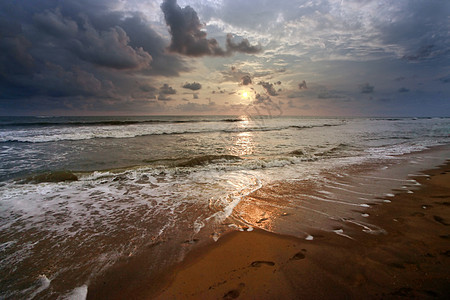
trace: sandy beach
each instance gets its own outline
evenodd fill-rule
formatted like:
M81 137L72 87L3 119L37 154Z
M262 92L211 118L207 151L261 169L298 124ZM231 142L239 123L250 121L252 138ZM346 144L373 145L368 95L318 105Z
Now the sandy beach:
M180 0L54 0L36 1L0 1L0 273L0 299L338 299L435 298L450 299L450 217L449 212L450 120L449 23L450 1L388 1L284 0L278 1Z
M313 241L275 234L260 230L229 233L212 245L197 248L188 254L184 261L160 276L142 276L143 268L150 258L140 255L118 265L89 286L88 299L110 298L171 299L310 299L417 298L446 298L450 293L450 212L449 203L450 164L425 172L425 176L413 177L422 185L412 193L399 189L389 203L384 203L372 208L368 221L384 229L385 233L375 235L363 232L359 226L355 226L351 239L331 232L315 232Z

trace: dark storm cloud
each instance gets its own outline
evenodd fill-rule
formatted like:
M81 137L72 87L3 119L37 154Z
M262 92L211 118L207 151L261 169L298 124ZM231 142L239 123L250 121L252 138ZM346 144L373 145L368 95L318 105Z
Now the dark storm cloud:
M160 94L170 95L172 94L176 94L176 90L171 87L167 84L163 84L163 86L161 86L159 90Z
M243 39L240 43L234 43L232 40L233 37L232 34L227 34L226 42L227 52L228 53L234 52L238 52L250 54L255 54L261 52L262 50L261 46L257 45L258 46L252 46L247 39Z
M62 48L61 50L66 50L71 52L83 60L102 67L117 69L142 69L149 68L152 61L152 56L140 46L130 46L130 38L125 30L120 26L121 21L118 19L107 28L103 29L94 27L89 17L78 18L78 23L73 20L72 16L63 16L59 8L52 10L47 10L41 13L37 13L33 16L34 24L37 29L51 37L51 41ZM99 23L98 17L93 17L93 21Z
M185 72L190 70L185 64L183 60L176 56L167 53L166 49L167 45L166 41L155 32L147 23L144 17L139 14L135 14L124 19L120 14L117 16L113 14L114 18L109 26L113 26L117 19L123 19L120 23L120 25L127 33L130 38L130 45L134 47L141 47L152 56L153 60L150 68L143 71L144 74L149 75L178 76L180 72L184 71Z
M258 53L262 50L260 46L251 46L247 39L243 39L239 44L232 41L232 35L228 34L226 38L226 49L221 48L216 39L212 38L208 39L206 32L201 30L204 26L200 21L196 12L192 7L188 6L182 8L178 5L176 0L164 0L161 6L165 19L167 25L172 36L171 43L169 47L170 51L189 56L197 57L206 55L215 56L228 56L235 52L253 54Z
M144 51L142 47L132 48L129 44L130 39L124 30L120 27L111 28L107 31L100 32L96 30L88 25L85 26L87 27L86 36L81 40L76 40L71 42L73 51L77 54L79 58L99 66L116 69L138 69L149 68L152 58L148 52Z
M404 93L409 92L409 89L403 87L399 89L398 92L400 93Z
M247 85L252 84L252 80L250 76L251 75L244 75L241 79L241 84L243 85Z
M407 1L396 3L397 9L394 17L388 22L380 22L375 26L379 31L379 36L386 46L394 44L403 48L403 54L402 58L410 62L417 62L441 58L448 59L450 52L448 46L450 41L448 33L448 13L450 9L450 2L446 1L441 1L432 0L428 1L414 1L413 4Z
M23 75L31 73L34 65L34 60L29 51L32 45L30 41L23 35L21 25L14 22L5 22L5 20L1 20L0 25L0 48L2 55L0 55L0 75L6 77L10 74L13 75Z
M169 47L170 51L192 56L215 55L224 56L225 52L218 44L217 40L206 38L206 32L201 31L202 25L195 11L189 6L182 8L178 5L176 0L166 0L161 4L161 8L164 14L166 22L172 35L171 43Z
M261 81L257 84L264 86L263 87L267 93L268 94L271 96L277 96L278 94L275 89L273 84L268 82Z
M185 83L182 87L186 89L189 89L194 91L199 90L203 87L202 86L200 83L194 82L192 83Z
M366 94L370 94L374 92L374 86L369 85L371 84L366 83L364 84L363 84L359 86L360 88L361 93Z
M47 10L40 13L36 13L33 17L35 24L41 31L57 37L63 38L64 39L68 37L75 37L78 32L78 24L70 18L64 18L59 8L52 11Z
M142 84L151 82L150 76L156 75L169 76L176 76L183 71L189 71L182 58L166 53L167 42L155 31L150 26L145 16L135 12L124 12L117 10L121 1L77 1L73 0L65 1L48 0L38 1L19 1L5 1L0 2L0 93L2 99L27 99L29 104L32 99L53 98L66 98L67 107L84 106L88 99L94 97L99 106L103 103L121 102L125 105L124 97L155 97L160 92L156 90L142 91Z
M174 99L167 95L172 95L176 94L176 90L172 88L172 87L165 83L164 85L159 88L159 91L158 100L163 101L170 101Z

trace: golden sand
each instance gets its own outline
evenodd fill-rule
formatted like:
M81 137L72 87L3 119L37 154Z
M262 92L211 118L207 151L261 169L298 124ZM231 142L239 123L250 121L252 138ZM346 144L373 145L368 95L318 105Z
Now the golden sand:
M217 243L192 251L184 261L159 277L148 277L130 285L120 287L113 282L120 282L120 277L139 272L139 261L115 269L115 276L106 277L89 287L88 298L185 299L351 299L376 298L435 298L448 299L450 292L450 163L440 168L426 172L431 176L415 178L423 186L412 194L405 191L398 191L391 203L386 203L371 209L368 221L384 229L387 233L375 235L357 229L350 239L331 232L315 232L313 242L258 230L250 232L234 232L224 236Z

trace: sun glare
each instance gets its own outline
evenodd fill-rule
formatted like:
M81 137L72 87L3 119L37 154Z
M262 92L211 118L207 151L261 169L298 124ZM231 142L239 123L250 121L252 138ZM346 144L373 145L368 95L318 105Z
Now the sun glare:
M245 100L248 96L248 93L247 92L243 92L242 96Z

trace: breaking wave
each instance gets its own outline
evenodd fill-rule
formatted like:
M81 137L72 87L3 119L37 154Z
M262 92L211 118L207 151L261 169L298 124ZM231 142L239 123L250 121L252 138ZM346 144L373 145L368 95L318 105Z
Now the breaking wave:
M60 128L50 128L21 131L0 132L0 143L12 142L33 143L39 143L63 141L70 141L85 140L101 138L130 138L142 136L185 134L214 133L230 133L280 131L290 129L307 129L321 127L340 126L344 124L327 124L304 126L281 126L267 127L255 125L242 127L216 126L194 126L190 128L183 126L176 126L158 125L152 126L140 124L126 126L101 126L89 128L76 126L68 126ZM229 121L232 122L240 122L238 121Z

